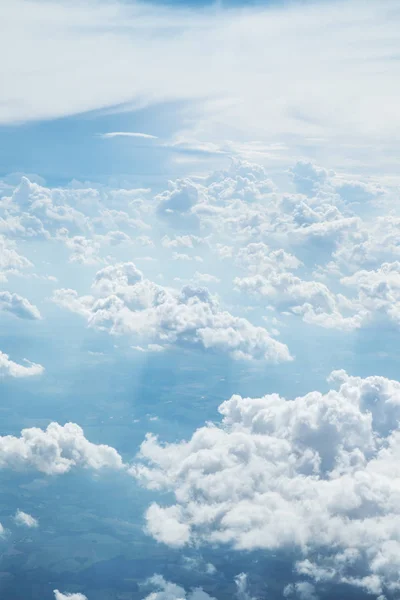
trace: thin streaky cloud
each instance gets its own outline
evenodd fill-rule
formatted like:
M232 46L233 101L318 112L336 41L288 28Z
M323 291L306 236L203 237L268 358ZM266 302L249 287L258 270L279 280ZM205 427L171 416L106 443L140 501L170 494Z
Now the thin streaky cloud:
M153 135L139 132L110 132L102 134L99 136L104 139L109 139L119 137L129 137L147 139L158 139L158 137Z

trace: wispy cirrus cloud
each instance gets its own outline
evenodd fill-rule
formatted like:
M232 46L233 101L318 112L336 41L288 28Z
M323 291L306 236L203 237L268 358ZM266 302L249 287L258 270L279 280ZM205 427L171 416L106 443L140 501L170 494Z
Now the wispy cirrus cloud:
M400 95L398 28L400 17L393 0L295 3L272 7L222 8L183 8L114 2L100 3L94 0L83 5L79 3L16 0L0 7L0 20L6 24L0 45L9 58L0 71L3 84L0 124L61 117L128 103L137 108L174 101L185 101L196 106L197 114L188 118L183 110L181 118L187 139L220 144L224 140L286 143L317 146L321 151L334 153L333 143L352 157L361 146L369 154L371 164L377 164L376 142L389 160L397 143L396 132L400 123L399 104L389 100ZM111 132L125 135L124 130Z
M128 138L151 139L158 139L158 137L153 135L139 132L120 131L116 132L108 132L99 135L103 139L124 138Z

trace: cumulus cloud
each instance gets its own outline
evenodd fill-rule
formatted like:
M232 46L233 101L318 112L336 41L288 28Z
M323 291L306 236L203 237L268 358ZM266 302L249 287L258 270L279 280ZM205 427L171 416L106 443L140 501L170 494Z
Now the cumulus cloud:
M140 270L132 263L122 263L106 267L97 272L92 288L93 295L80 297L74 290L56 290L53 297L55 302L85 317L89 326L108 331L113 334L129 334L147 338L153 343L165 343L196 344L206 349L213 349L228 352L235 358L246 359L258 359L276 363L292 359L286 345L277 341L262 327L253 326L247 319L236 317L221 308L216 298L212 296L207 288L187 285L180 290L164 287L144 278Z
M314 585L306 581L300 581L293 584L290 584L285 587L283 594L285 598L303 600L318 600L318 596L316 594Z
M35 470L48 475L54 475L66 473L75 467L97 470L104 468L117 469L123 469L122 459L115 449L106 445L92 443L87 440L81 427L74 423L67 423L63 425L53 422L44 430L37 428L28 428L22 430L20 437L8 435L0 437L0 468L16 470Z
M199 200L199 195L197 187L191 181L178 180L169 184L170 188L161 194L156 198L157 204L157 212L160 217L168 221L174 226L189 229L197 229L199 225L198 218L193 209L197 204Z
M4 235L0 235L0 281L7 281L7 274L20 271L21 269L25 269L34 265L25 257L19 254L13 241L8 239Z
M0 293L0 310L8 312L20 318L25 319L37 320L41 318L40 312L37 307L33 305L25 298L17 294L6 291Z
M236 597L240 600L256 600L256 598L251 595L248 590L248 578L246 573L241 573L235 578L235 582L237 589L236 593Z
M14 520L18 526L24 526L30 528L36 528L40 525L39 524L38 520L31 515L22 511L18 509L15 515Z
M167 490L175 494L175 503L168 506L153 503L146 512L147 531L158 541L177 547L192 543L227 544L240 550L297 548L299 559L296 567L299 573L320 581L326 580L352 584L377 594L400 589L398 550L400 546L398 495L399 475L397 464L400 445L400 383L383 377L352 378L342 370L331 374L332 389L328 393L313 392L290 401L274 393L260 398L243 398L236 395L220 405L221 423L207 425L198 429L188 441L164 444L149 433L141 446L140 459L129 471L145 486L154 490ZM307 592L303 585L292 590L300 597Z
M259 275L241 278L235 278L234 283L238 290L259 296L268 300L271 305L275 305L281 312L290 310L295 314L301 315L304 321L327 328L350 331L361 327L367 316L367 310L358 303L351 302L341 295L333 294L325 284L317 281L305 281L289 273L278 273L274 272L267 277Z
M147 580L146 585L150 586L155 589L144 600L214 600L214 598L208 594L201 588L195 588L187 592L183 587L165 580L163 576L157 574Z
M324 169L308 161L298 161L290 171L295 185L298 192L307 195L313 195L321 188L328 178L328 172Z
M358 230L357 235L345 235L338 245L333 255L334 259L340 268L346 272L355 272L361 268L368 269L376 269L384 262L389 262L399 260L400 256L400 248L398 231L400 226L400 218L395 215L380 215L371 221L364 220Z
M69 252L69 262L89 266L116 263L117 259L105 252L117 252L122 257L131 243L146 253L136 259L151 261L160 266L160 276L169 283L178 281L199 289L203 285L221 286L221 297L226 297L226 275L232 272L233 287L241 292L240 301L274 308L284 319L289 311L309 324L350 332L370 324L385 314L381 301L372 301L363 288L355 284L355 274L364 270L380 270L385 263L395 263L400 256L398 249L398 217L392 214L369 220L363 217L352 190L364 190L364 204L385 193L386 188L375 183L351 179L304 160L296 163L290 171L299 193L280 191L271 181L264 167L241 160L233 160L228 168L203 176L188 177L170 182L168 189L156 195L151 202L143 199L150 194L148 189L118 190L83 188L47 188L24 177L11 194L0 202L4 222L10 225L8 236L28 240L32 237L63 244ZM150 343L159 343L164 335L167 342L197 343L205 347L224 347L234 355L246 357L263 354L261 349L252 350L243 339L265 338L263 344L269 345L262 328L249 326L249 321L238 321L213 303L207 302L182 301L183 293L142 277L141 281L129 286L129 293L146 296L148 301L132 310L126 295L119 290L106 295L94 287L88 295L80 296L73 290L58 290L55 295L56 301L86 316L90 325L107 329L115 333L126 331L149 338ZM2 237L9 254L5 252L3 278L29 264L17 252L13 242ZM173 306L172 323L167 323L164 317L167 304ZM151 297L157 295L165 299L165 304L151 305ZM195 309L198 324L188 325ZM193 272L195 263L202 263L201 272ZM213 313L211 325L207 324L206 312ZM216 258L225 260L224 270L216 263ZM152 236L137 234L147 229L152 229ZM397 313L387 304L386 316ZM225 319L225 333L216 322ZM179 277L173 277L173 269L179 270Z
M53 242L61 242L70 252L69 262L90 265L103 262L101 252L103 248L109 246L114 247L122 243L132 242L131 234L132 230L141 230L149 227L141 219L141 197L136 193L146 194L149 190L114 190L104 191L89 187L51 188L33 182L23 175L20 183L12 192L10 196L3 197L0 202L0 230L8 239L39 240L46 243ZM9 253L9 261L18 262L14 251L14 257ZM14 266L27 266L19 264Z
M368 316L369 320L376 319L386 318L393 322L398 326L400 323L400 261L390 263L384 263L377 269L373 271L362 270L358 271L352 275L341 279L341 283L351 289L355 289L357 293L354 303L360 306Z
M88 600L88 599L84 594L78 593L63 593L56 589L56 590L53 591L55 598L55 600Z
M11 360L8 355L0 351L0 377L8 376L18 378L40 375L44 372L44 368L42 365L28 361L27 359L24 359L26 365L19 364Z

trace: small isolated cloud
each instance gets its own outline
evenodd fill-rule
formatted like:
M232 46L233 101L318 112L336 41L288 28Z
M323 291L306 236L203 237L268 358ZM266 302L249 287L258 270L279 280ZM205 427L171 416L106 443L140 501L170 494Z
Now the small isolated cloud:
M0 310L8 312L20 318L25 319L37 320L41 318L40 312L38 308L30 303L27 299L15 293L12 293L5 291L0 293Z
M37 528L39 524L37 519L33 517L33 516L18 509L16 513L14 518L15 522L18 526L24 526L30 528Z
M148 579L145 583L146 586L150 586L154 589L144 600L214 600L214 598L208 594L201 588L194 588L188 592L182 587L174 583L165 580L163 576L156 574L154 576Z
M305 581L300 581L286 586L283 591L283 597L292 600L318 600L318 597L315 592L315 586L309 582Z
M53 591L55 596L55 600L88 600L87 596L83 594L79 593L63 593L56 589L56 590Z
M110 132L102 134L101 133L101 138L106 139L110 139L120 137L128 137L146 139L158 139L158 137L153 135L139 132Z
M248 589L248 578L246 573L241 573L235 578L235 582L237 590L236 592L236 596L238 600L256 600L256 598L251 595Z
M66 473L75 467L97 470L104 468L119 470L124 468L122 458L114 448L106 445L91 443L84 435L83 429L74 423L67 423L63 426L53 421L45 430L38 428L28 428L22 430L20 437L10 435L0 436L0 469L10 469L19 471L30 470L35 470L48 475L54 475Z
M183 556L183 565L185 569L191 570L199 572L203 572L208 575L214 575L217 571L216 567L210 562L205 562L201 556L191 557L187 556Z
M8 376L18 378L40 375L44 372L44 368L42 365L28 361L27 359L24 359L26 365L22 365L11 360L8 355L0 351L0 377Z

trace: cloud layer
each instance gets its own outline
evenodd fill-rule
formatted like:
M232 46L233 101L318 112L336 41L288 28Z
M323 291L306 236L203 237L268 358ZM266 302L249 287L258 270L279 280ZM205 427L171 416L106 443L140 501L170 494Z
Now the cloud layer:
M146 279L133 263L121 263L98 271L92 286L93 296L78 297L74 290L56 290L53 298L55 302L86 317L89 326L107 330L114 334L129 333L142 337L153 343L181 343L198 344L205 349L215 349L229 352L235 358L264 360L275 363L291 360L287 346L273 339L265 328L253 326L247 319L235 317L228 312L220 309L217 301L206 288L197 287L186 285L180 291L164 287Z
M89 442L85 437L82 428L74 423L68 423L63 426L57 423L53 422L44 430L37 428L29 428L22 430L20 437L8 435L0 437L0 469L25 470L34 470L49 475L56 475L65 473L76 467L98 470L103 468L122 469L123 465L122 459L115 449L106 445L99 445Z
M397 103L386 100L399 95L397 63L393 59L398 51L399 17L395 0L296 4L268 7L254 6L245 10L212 6L201 10L167 6L138 5L115 2L59 3L50 5L39 0L34 3L19 0L1 8L0 21L7 23L1 43L10 55L10 61L1 72L4 90L0 121L4 123L51 118L127 103L134 107L174 100L195 102L198 113L196 121L187 125L177 138L183 141L221 142L221 138L236 137L238 142L259 141L253 152L260 152L260 144L274 140L291 144L300 135L303 143L329 145L333 143L349 152L349 147L384 140L388 150L396 142L395 135L400 119ZM198 101L204 102L199 112ZM79 95L70 92L79 88Z
M296 566L298 572L317 580L351 583L378 595L385 589L393 591L400 589L398 572L399 528L398 496L399 477L397 465L400 442L398 423L400 412L400 383L380 377L352 378L343 371L335 371L329 379L338 386L327 393L313 392L289 401L275 393L258 399L235 396L218 407L223 421L199 428L188 441L164 445L151 435L142 443L139 461L130 472L149 489L173 491L176 503L165 506L155 503L148 508L146 515L147 531L158 540L172 546L181 546L192 543L225 544L244 550L297 548L299 560Z

